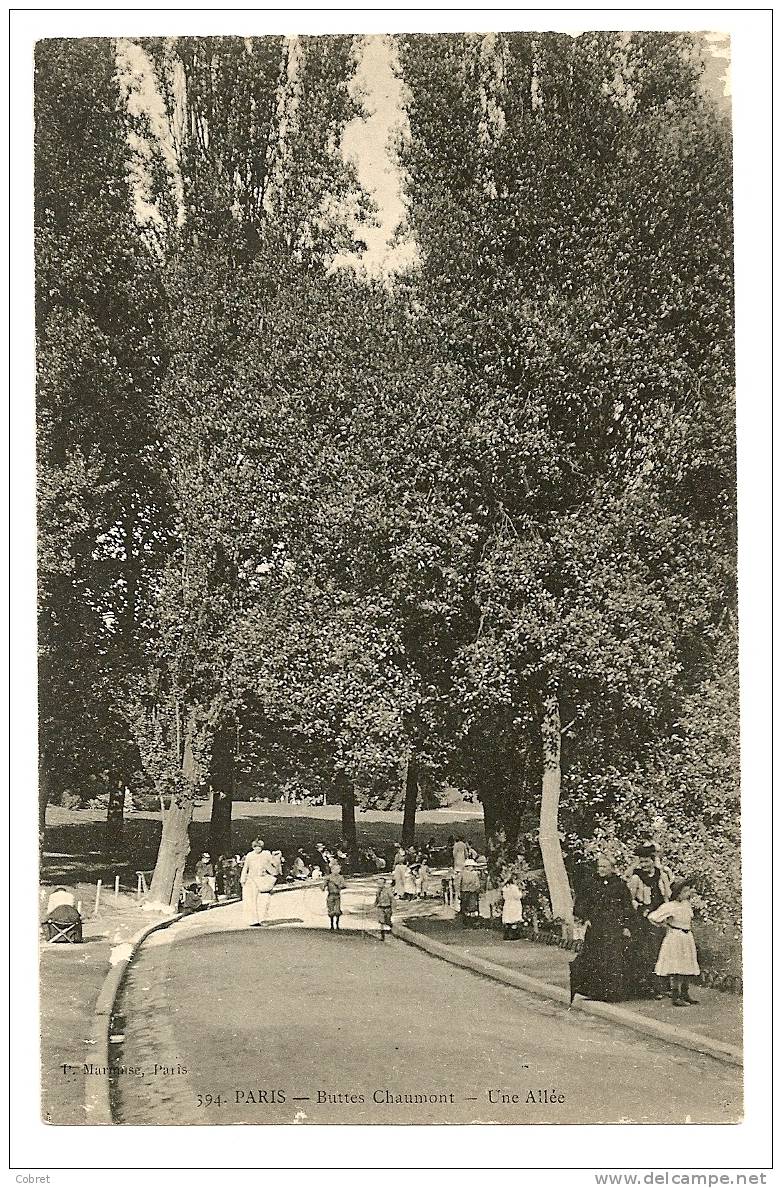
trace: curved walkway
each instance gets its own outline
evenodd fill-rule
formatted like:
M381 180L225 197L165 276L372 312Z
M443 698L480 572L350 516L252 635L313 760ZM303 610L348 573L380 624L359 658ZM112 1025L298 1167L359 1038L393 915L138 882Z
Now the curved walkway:
M344 935L328 932L321 889L273 895L269 926L246 930L237 907L202 913L151 937L131 968L119 1008L125 1023L120 1072L113 1079L115 1116L119 1122L140 1124L389 1123L456 1123L733 1122L741 1116L741 1071L584 1016L442 963L393 940L379 943L369 908L374 886L354 882L345 898Z

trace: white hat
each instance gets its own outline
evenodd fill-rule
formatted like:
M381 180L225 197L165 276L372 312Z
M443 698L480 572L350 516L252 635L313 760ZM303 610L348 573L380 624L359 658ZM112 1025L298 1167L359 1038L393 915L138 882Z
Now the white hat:
M467 866L476 867L477 865L476 861L471 858L467 858L465 862L465 867Z

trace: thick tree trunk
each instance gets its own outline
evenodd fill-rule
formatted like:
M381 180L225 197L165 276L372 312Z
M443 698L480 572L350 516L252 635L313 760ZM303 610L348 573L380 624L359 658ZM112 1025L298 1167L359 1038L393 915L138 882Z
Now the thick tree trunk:
M341 825L342 835L346 842L349 853L355 853L357 849L357 839L355 815L355 799L352 785L348 784L342 789L341 800Z
M172 797L169 808L162 810L162 835L153 877L145 905L149 910L167 910L178 905L185 865L190 850L189 827L194 811L196 770L190 731L185 737L182 765L184 792Z
M174 802L163 813L163 826L159 851L146 904L148 908L161 910L174 907L178 904L185 864L190 850L189 827L193 814L194 802L189 800L178 804Z
M542 701L541 725L543 749L543 771L539 839L553 916L562 921L563 935L569 938L572 934L573 922L573 901L560 843L558 814L561 786L561 727L557 689L551 684L545 691Z
M231 720L221 728L216 735L213 744L210 781L212 788L212 799L209 838L209 851L213 860L220 856L230 853L232 845L232 808L235 784L236 724Z
M232 852L232 812L233 794L231 789L224 791L215 788L213 792L209 836L209 852L213 860Z
M411 756L406 765L405 796L401 841L402 847L407 848L413 846L415 839L417 800L418 802L418 775L417 764L415 756Z
M508 760L507 769L501 780L495 776L487 786L479 788L479 799L483 807L485 835L490 848L500 852L510 860L517 852L522 813L524 807L537 802L540 774L532 781L528 754L523 752L520 759L517 754Z
M107 811L105 842L105 848L108 853L115 852L122 840L124 825L125 787L124 780L120 777L112 777L109 788L109 799Z
M484 820L484 830L487 840L495 834L501 826L501 822L498 811L498 806L496 798L492 795L489 789L478 791L478 798L483 808Z

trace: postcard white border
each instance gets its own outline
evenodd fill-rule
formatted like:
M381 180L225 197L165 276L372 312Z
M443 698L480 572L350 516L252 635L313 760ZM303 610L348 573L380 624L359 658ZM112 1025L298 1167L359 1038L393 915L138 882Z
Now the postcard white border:
M304 10L83 9L12 10L10 40L11 262L10 478L11 549L10 862L14 901L11 934L12 1168L41 1174L53 1168L170 1168L166 1183L194 1185L208 1178L188 1168L259 1168L262 1178L290 1176L268 1168L536 1168L534 1183L595 1183L590 1172L562 1174L557 1168L759 1169L770 1166L770 1045L771 762L770 547L771 533L771 196L771 16L768 10L651 9L421 10L366 9L330 10L320 5ZM45 1127L39 1120L37 978L35 752L34 354L32 223L32 46L37 38L59 36L500 30L513 28L578 30L596 28L712 30L731 33L735 152L742 752L745 913L746 1119L740 1126L656 1127L329 1127L143 1128ZM106 1177L105 1171L50 1171L52 1184L82 1186ZM390 1183L393 1171L342 1173L340 1182ZM137 1183L139 1172L113 1171L112 1184Z

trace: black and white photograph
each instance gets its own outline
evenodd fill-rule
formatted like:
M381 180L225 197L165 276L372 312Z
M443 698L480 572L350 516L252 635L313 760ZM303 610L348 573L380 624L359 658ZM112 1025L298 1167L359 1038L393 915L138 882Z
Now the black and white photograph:
M34 44L35 449L37 606L38 908L41 1121L51 1127L739 1126L745 1118L741 815L732 45L729 31L596 27L574 10L572 27L479 31L411 32L328 32L264 34L208 34L48 36L43 19Z

